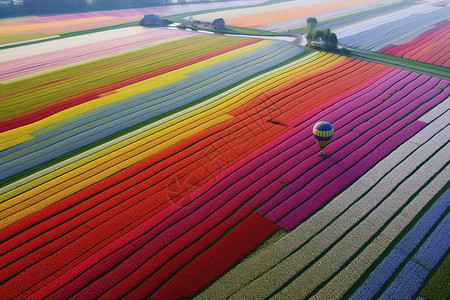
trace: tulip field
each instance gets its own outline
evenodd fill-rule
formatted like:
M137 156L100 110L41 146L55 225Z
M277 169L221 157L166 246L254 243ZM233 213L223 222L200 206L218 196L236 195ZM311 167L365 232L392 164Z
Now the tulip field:
M450 237L450 76L432 75L348 55L314 50L289 41L250 36L233 36L175 29L138 27L110 28L108 23L104 30L0 49L0 299L229 299L447 299L450 295L448 284ZM417 4L431 22L398 40L380 38L379 46L364 40L359 48L448 68L449 22L444 17L448 4L434 4ZM333 125L334 134L321 156L312 129L321 120ZM352 1L331 1L309 6L310 13L323 14L325 6L344 15ZM372 25L365 21L368 31L393 21L381 19L377 12ZM343 42L352 43L354 28L342 28ZM270 24L280 23L287 13L272 14L274 19L262 18ZM81 15L53 16L55 22L77 20ZM260 27L256 16L241 26ZM416 8L399 5L409 17ZM287 5L307 5L299 0ZM130 18L131 11L125 10L122 15ZM358 1L359 6L375 1ZM232 4L216 2L220 7ZM119 17L122 11L111 11Z
M46 39L58 37L62 35L76 31L99 29L109 26L114 26L126 24L131 22L135 24L136 20L141 19L143 15L152 13L164 16L190 12L194 13L198 11L253 5L257 5L265 1L263 0L239 0L237 1L203 3L194 3L182 5L159 6L157 7L117 10L86 12L67 14L59 14L22 17L2 20L0 23L0 46L6 45L38 39Z
M436 24L433 28L422 34L411 42L405 44L394 46L396 45L390 45L378 51L381 53L406 58L432 64L446 67L450 67L450 55L448 50L450 50L450 41L448 38L450 35L450 20L447 19Z
M359 0L355 1L343 0L338 0L326 1L322 0L313 2L304 0L296 0L287 2L282 5L278 4L274 4L256 7L246 8L238 8L222 11L199 14L194 14L195 19L204 20L206 21L221 17L225 18L227 23L234 26L253 28L257 28L276 31L287 31L288 28L294 28L300 24L305 24L304 19L310 16L328 14L333 14L333 16L337 16L336 12L345 11L348 13L365 6L370 6L377 2L373 0Z
M375 51L381 53L446 67L450 67L449 54L450 49L449 38L450 34L449 23L450 6L446 5L435 5L426 3L408 8L372 19L360 22L358 26L345 26L336 30L336 34L340 37L339 42L344 45L365 50Z

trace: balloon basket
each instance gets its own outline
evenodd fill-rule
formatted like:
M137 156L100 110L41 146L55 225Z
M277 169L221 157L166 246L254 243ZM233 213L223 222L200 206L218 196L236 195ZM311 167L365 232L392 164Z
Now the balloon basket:
M319 153L319 156L324 157L322 156L326 156L326 155L325 151L321 150Z

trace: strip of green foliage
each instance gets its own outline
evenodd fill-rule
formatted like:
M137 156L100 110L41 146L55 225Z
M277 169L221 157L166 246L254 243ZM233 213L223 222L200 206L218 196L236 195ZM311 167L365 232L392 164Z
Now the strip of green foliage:
M422 73L441 78L448 80L450 80L450 76L447 68L435 65L412 60L368 51L350 48L352 55L357 58L368 60L393 66L409 70L416 72Z
M126 22L126 23L90 29L71 32L59 33L41 33L25 34L9 35L0 37L0 45L4 44L17 43L13 45L0 46L0 50L5 49L23 46L35 44L40 43L44 41L56 40L65 38L99 32L129 27L136 26L138 22ZM29 41L41 37L49 37L57 35L59 36L52 38L44 40L36 41Z
M208 31L223 34L249 35L256 36L291 36L293 35L272 32L256 29L242 27L230 26L227 25L225 29L216 29L202 28L190 26L182 25L177 26L182 29L184 28L188 28L195 31L201 30L204 31Z
M428 300L450 299L450 256L448 252L446 257L439 266L433 275L429 279L425 284L423 288L419 293L419 295Z
M2 45L14 43L18 43L31 40L45 38L53 36L57 35L56 34L50 33L29 33L25 34L20 34L10 35L0 36L0 45ZM3 46L5 47L0 47L0 49L4 49L8 46ZM15 45L10 45L11 48Z

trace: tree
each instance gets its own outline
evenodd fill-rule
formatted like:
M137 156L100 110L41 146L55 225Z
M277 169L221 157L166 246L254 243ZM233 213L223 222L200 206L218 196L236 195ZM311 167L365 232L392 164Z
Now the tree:
M86 0L24 0L23 5L24 11L31 14L40 13L50 13L76 11L81 11L86 9L87 5Z
M326 50L331 50L333 51L337 49L337 46L338 42L336 34L331 32L330 29L326 29L324 30L323 31L323 42L322 47Z
M14 1L10 1L8 4L8 7L10 11L11 12L13 13L16 9L16 7Z
M32 14L37 12L38 10L37 2L34 0L23 0L23 7L25 12L28 13Z
M331 33L330 37L329 38L330 42L334 44L338 44L338 42L337 35L335 33Z
M0 3L0 16L6 16L10 14L10 11L8 5L4 3Z
M320 47L326 50L334 51L337 50L338 40L336 34L332 32L329 28L321 30L314 30L318 22L316 18L310 17L307 20L308 32L306 35L307 45L315 47Z
M345 55L348 55L352 54L351 50L350 50L346 48L342 47L341 49L341 53Z
M321 47L322 48L326 50L334 51L337 50L338 42L338 40L336 34L330 31L332 30L329 29L326 29L322 30L315 30L313 33L309 32L306 36L307 42L309 46Z
M308 17L306 22L307 22L308 33L309 32L313 32L313 31L317 25L318 23L317 19L312 17Z
M324 36L324 32L321 30L317 30L312 33L312 40L313 40L317 42L322 42L322 40Z
M313 38L313 34L312 32L308 32L306 35L307 45L310 46L311 44L311 42Z

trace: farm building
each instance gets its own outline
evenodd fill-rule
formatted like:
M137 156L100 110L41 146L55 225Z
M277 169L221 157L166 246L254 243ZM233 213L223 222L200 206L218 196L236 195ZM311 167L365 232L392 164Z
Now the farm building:
M225 22L223 18L217 18L219 19L215 19L212 23L212 28L217 29L225 29Z
M139 25L146 26L163 26L171 24L172 22L168 20L164 19L157 15L153 14L147 14L149 15L144 15L143 19L140 22L139 20Z

